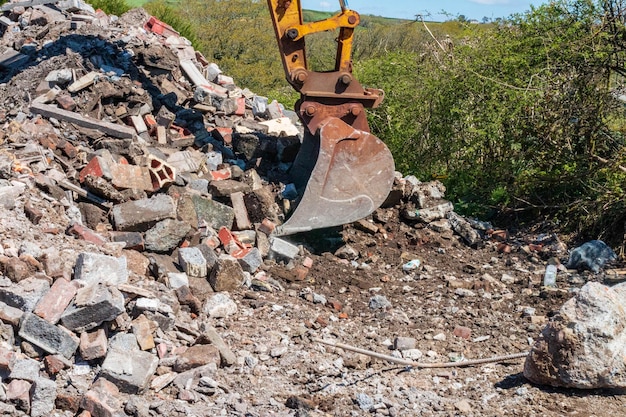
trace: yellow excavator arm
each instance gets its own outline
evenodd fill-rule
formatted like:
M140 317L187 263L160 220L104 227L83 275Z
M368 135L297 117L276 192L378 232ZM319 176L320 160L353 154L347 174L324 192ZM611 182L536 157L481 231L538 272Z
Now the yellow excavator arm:
M347 8L344 0L340 0L341 11L330 18L316 22L304 23L300 0L267 0L287 80L302 95L294 108L307 129L301 148L291 173L301 197L296 209L288 220L275 233L284 235L353 222L367 216L384 202L393 184L394 170L393 158L384 143L371 134L364 109L377 107L382 101L384 96L383 90L364 88L352 75L352 46L355 29L361 20L359 14ZM332 71L319 72L308 70L304 39L311 34L338 29L335 66Z

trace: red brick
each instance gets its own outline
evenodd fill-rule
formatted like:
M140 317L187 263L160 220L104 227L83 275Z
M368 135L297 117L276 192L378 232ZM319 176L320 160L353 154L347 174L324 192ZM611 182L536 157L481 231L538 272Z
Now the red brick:
M70 365L65 358L59 355L48 355L43 360L45 368L49 375L55 375L62 370L68 368Z
M81 407L90 412L93 417L113 417L119 415L122 411L122 404L119 398L119 390L113 383L103 378L99 378L84 395L81 402Z
M61 94L56 97L56 101L62 109L70 111L73 111L76 107L76 103L72 98L72 97L66 94Z
M80 336L80 343L79 348L82 358L86 360L91 360L101 358L105 356L107 351L107 346L108 340L104 330L101 328L93 332L83 332Z
M88 164L82 169L79 175L79 181L82 183L87 175L91 175L97 177L110 176L110 169L109 165L105 159L101 157L96 156L90 160Z
M211 171L207 174L208 178L209 179L213 181L226 180L231 178L231 172L229 169L225 168L226 169L222 169L215 171Z
M232 128L224 127L216 127L210 132L213 137L218 140L222 140L225 144L231 144L232 142L233 129Z
M237 108L235 112L235 115L242 116L244 116L246 107L245 104L245 97L241 97L237 98Z
M453 332L454 335L461 338L465 339L469 339L471 336L471 329L467 327L461 326L456 326Z
M33 312L37 315L55 325L60 320L61 316L76 294L77 289L75 285L69 281L59 277L53 284L50 289L40 300L37 304Z
M0 348L0 370L7 371L11 370L13 363L14 362L16 358L16 353L8 349L1 347Z
M107 240L102 237L91 230L79 224L75 223L75 224L68 228L67 233L75 236L82 240L84 240L101 246L107 243Z

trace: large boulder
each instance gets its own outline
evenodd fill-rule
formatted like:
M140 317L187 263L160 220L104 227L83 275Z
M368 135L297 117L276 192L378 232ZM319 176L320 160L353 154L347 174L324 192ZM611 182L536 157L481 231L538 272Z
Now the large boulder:
M575 297L567 301L544 329L540 337L536 342L526 360L524 368L524 377L537 384L582 389L611 388L626 388L626 283L610 287L594 282L585 284Z

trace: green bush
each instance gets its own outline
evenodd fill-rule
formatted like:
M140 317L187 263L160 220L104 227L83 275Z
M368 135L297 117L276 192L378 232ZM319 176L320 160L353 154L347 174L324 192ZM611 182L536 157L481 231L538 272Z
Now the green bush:
M88 3L95 9L102 9L105 13L114 15L119 16L126 12L132 8L123 0L92 0Z

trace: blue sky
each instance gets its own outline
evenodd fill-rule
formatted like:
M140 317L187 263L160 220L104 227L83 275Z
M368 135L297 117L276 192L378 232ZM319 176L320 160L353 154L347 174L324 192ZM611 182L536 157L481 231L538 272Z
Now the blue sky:
M418 14L426 15L430 12L430 16L425 19L438 21L449 20L440 12L444 11L454 16L463 15L468 19L475 19L480 21L485 17L492 19L508 16L515 13L522 13L530 9L530 4L537 5L546 2L541 0L445 0L431 1L409 0L346 0L350 8L362 14L369 14L388 17L413 19ZM302 8L326 11L335 11L340 9L339 0L302 0Z

